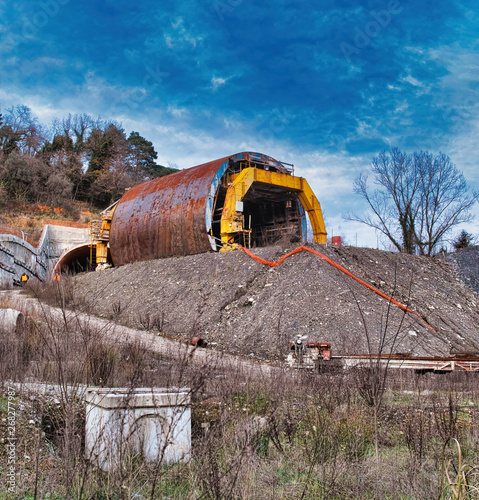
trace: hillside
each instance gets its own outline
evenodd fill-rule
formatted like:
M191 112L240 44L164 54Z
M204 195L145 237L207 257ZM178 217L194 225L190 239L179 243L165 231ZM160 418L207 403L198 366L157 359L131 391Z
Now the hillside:
M166 336L187 340L195 335L203 337L213 346L231 353L266 359L281 359L287 352L290 340L297 334L307 334L309 340L332 342L334 354L368 352L367 335L370 339L372 352L376 352L379 338L386 329L389 347L398 332L393 352L409 352L415 355L442 355L479 351L477 294L466 286L455 269L460 267L455 260L451 266L446 259L428 258L361 248L313 245L315 248L363 280L418 312L436 331L429 328L418 318L403 311L317 257L306 252L293 255L278 267L272 268L256 262L243 252L211 253L130 264L100 272L80 275L75 278L76 298L96 313L127 325L160 331ZM269 247L255 250L256 254L268 260L275 260L292 248Z
M16 203L10 202L4 205L0 204L0 234L18 234L22 236L34 246L37 244L45 225L50 224L64 225L72 227L86 227L89 221L94 219L98 219L100 215L98 211L93 213L89 210L93 208L85 203L71 201L70 205L67 210L63 208L46 206L30 203Z

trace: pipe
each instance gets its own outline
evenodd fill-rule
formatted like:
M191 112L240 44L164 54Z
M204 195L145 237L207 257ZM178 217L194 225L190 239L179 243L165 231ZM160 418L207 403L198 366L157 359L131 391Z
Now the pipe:
M0 309L0 324L3 329L17 334L21 333L25 326L25 318L24 314L20 311L10 308L6 308L4 309Z

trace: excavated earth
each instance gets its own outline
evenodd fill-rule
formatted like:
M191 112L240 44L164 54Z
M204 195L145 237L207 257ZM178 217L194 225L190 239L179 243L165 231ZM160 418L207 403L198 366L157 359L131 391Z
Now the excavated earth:
M472 247L450 256L435 258L408 255L363 248L310 245L364 281L416 311L422 319L399 308L311 253L303 251L290 257L278 266L273 268L257 262L243 252L210 253L129 264L121 267L78 275L74 279L75 300L96 314L131 327L150 330L160 335L187 341L194 336L205 338L210 348L260 359L283 359L288 352L290 341L297 335L307 335L310 341L331 342L333 354L377 353L384 339L383 352L408 353L413 355L446 356L453 354L479 354L478 308L479 248ZM255 254L267 260L276 260L293 249L274 246L255 250Z

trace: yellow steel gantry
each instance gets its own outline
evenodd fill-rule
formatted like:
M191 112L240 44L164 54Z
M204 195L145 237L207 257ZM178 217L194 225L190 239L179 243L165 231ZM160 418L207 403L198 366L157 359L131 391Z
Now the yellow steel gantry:
M95 261L98 268L108 267L108 252L111 224L113 214L118 203L117 201L102 212L102 216L101 221L92 221L90 224L90 237L91 241L90 245L90 261L92 261L93 248L95 248Z
M286 190L297 192L299 200L308 214L313 231L314 241L318 243L326 243L327 235L320 204L307 182L304 178L276 172L251 167L247 167L237 174L230 176L221 219L221 240L225 243L224 250L234 246L234 236L239 233L243 233L243 212L238 209L237 202L241 202L253 183L260 183L271 186L282 188Z

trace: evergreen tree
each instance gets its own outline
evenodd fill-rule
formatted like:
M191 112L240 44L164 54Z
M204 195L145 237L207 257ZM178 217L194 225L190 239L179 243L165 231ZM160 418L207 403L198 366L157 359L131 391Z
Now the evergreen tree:
M457 250L464 248L465 248L471 245L474 239L472 235L463 229L456 239L453 243L454 248Z
M130 160L132 177L140 182L141 182L173 173L177 171L176 169L165 167L156 163L156 160L158 156L151 141L149 141L143 137L138 132L132 131L127 141L130 143Z

